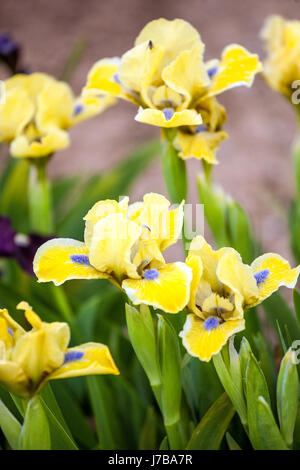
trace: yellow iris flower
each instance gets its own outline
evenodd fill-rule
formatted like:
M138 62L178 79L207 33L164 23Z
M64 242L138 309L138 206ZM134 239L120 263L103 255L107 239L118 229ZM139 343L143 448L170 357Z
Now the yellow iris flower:
M183 203L174 210L170 210L170 203L166 198L158 194L152 193L144 195L143 201L128 206L128 197L124 198L121 202L110 200L101 201L95 204L85 217L84 243L76 240L68 239L55 239L47 242L39 248L35 256L33 268L39 282L53 281L57 286L70 279L107 279L124 290L131 301L135 304L147 304L171 313L176 313L184 308L189 298L192 274L191 270L185 263L179 262L166 264L162 254L165 249L176 242L181 232L183 220Z
M74 98L72 91L68 84L57 80L48 75L40 73L34 73L29 75L19 74L5 80L5 102L0 105L0 142L9 142L11 155L15 157L36 158L50 155L57 150L65 148L69 145L69 137L67 129L81 121L99 113L115 101L110 97L86 97Z
M50 380L96 374L120 374L106 345L97 343L86 343L76 347L68 348L70 340L70 330L68 324L60 322L47 323L42 321L25 301L18 304L17 308L25 311L25 317L32 327L31 331L26 331L16 322L12 318L6 309L0 309L0 384L9 391L16 395L23 397L29 397L39 392L46 382Z
M244 48L235 44L229 46L224 50L220 61L216 60L205 63L203 57L205 47L198 33L194 27L182 19L168 20L162 18L148 23L136 38L135 46L120 58L103 59L94 64L88 75L87 83L82 93L88 96L100 96L107 95L121 98L131 101L140 107L135 120L164 128L179 128L176 142L182 158L204 158L210 163L215 163L215 151L219 143L226 138L226 133L220 130L225 118L225 110L217 101L215 96L230 88L241 85L251 86L256 73L261 71L261 65L257 55L251 54Z
M261 36L266 42L266 46L268 55L264 64L264 75L267 82L272 88L290 98L293 91L292 83L300 78L300 21L293 20L288 21L279 16L270 16L267 20L262 31Z
M260 256L249 266L243 263L239 253L232 248L224 247L215 252L202 236L198 236L192 241L186 263L193 270L193 279L191 285L191 293L188 308L192 313L188 315L181 336L185 347L190 354L204 361L209 361L211 357L219 352L229 337L245 328L244 311L260 303L274 292L281 286L294 287L299 276L300 266L291 269L289 263L279 255L271 253Z

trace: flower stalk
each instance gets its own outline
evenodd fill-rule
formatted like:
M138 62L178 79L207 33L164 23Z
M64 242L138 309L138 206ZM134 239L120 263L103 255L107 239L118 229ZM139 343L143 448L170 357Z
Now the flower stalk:
M44 158L40 158L32 161L30 167L29 190L29 203L31 227L32 230L42 234L46 234L53 233L54 229L53 222L52 206L51 187L50 183L47 178L47 163L50 157L50 156Z

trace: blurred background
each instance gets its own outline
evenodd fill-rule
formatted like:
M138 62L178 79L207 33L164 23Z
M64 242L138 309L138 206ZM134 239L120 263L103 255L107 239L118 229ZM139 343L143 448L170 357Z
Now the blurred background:
M263 45L259 36L264 20L270 14L279 14L291 19L300 19L300 2L296 0L242 0L187 0L183 1L167 0L109 0L63 0L22 0L0 0L0 31L8 33L23 46L23 63L33 71L45 72L59 77L75 43L79 40L86 40L86 48L79 65L71 79L71 85L77 94L85 82L87 73L94 62L103 57L119 56L132 46L138 33L148 21L161 17L169 19L180 17L192 23L199 31L206 46L206 59L220 57L223 48L230 43L238 43L264 58ZM287 212L293 192L293 179L290 149L296 132L296 117L293 108L278 94L269 89L262 77L258 75L252 88L236 88L221 95L220 101L227 108L228 118L225 128L229 134L229 139L221 144L218 156L220 162L215 171L215 180L246 209L250 216L257 236L267 251L277 251L291 260L286 225ZM72 146L66 150L60 152L51 160L50 169L52 175L61 175L72 172L96 173L107 168L121 159L139 143L159 135L159 129L134 121L135 107L126 102L120 102L103 114L72 129ZM131 194L133 199L140 198L145 192L154 191L166 194L161 172L159 158L134 185ZM194 173L201 170L201 164L193 159L188 162L191 189L188 202L197 202Z

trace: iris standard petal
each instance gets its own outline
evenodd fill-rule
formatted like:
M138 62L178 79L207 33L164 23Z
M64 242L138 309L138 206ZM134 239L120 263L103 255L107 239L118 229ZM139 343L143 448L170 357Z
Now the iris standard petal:
M201 311L197 306L196 301L198 288L199 284L203 271L203 263L200 257L193 255L189 255L186 260L186 264L192 269L192 278L190 290L190 296L188 306L190 310L204 320L204 316Z
M36 121L39 128L44 131L58 127L62 129L67 129L70 124L73 112L73 107L74 97L71 89L67 83L56 81L51 81L45 85L37 97L37 106Z
M205 322L196 315L190 314L187 317L183 330L180 334L184 346L190 355L198 358L203 361L208 362L212 357L214 355L218 353L227 341L229 337L245 328L245 319L229 320L222 323L216 322L205 327Z
M180 262L167 264L156 270L157 276L148 276L144 271L144 278L139 280L127 279L123 281L122 286L132 303L138 305L143 303L163 310L169 313L176 313L185 308L189 300L190 290L190 285L192 278L192 271L188 266Z
M81 376L97 374L111 374L118 375L119 371L114 362L108 347L104 344L89 342L67 350L65 357L65 362L57 369L48 376L47 380L57 379Z
M7 91L6 96L5 103L0 105L0 142L6 141L9 142L18 134L22 131L32 118L34 111L34 106L24 90L22 89L13 88L13 89Z
M52 281L55 285L59 285L68 280L73 279L109 279L110 276L97 270L88 263L88 250L82 242L71 239L58 238L49 241L44 244L37 250L33 264L33 268L39 282L47 282Z
M254 260L251 266L254 275L258 281L257 275L263 271L264 271L264 276L260 278L261 282L257 282L258 288L259 302L261 302L268 297L274 292L279 289L280 286L285 286L290 288L294 288L297 282L300 270L300 265L292 269L288 261L279 255L273 253L269 253L261 256Z
M115 213L107 216L98 221L94 227L89 256L90 262L97 270L108 273L113 273L119 280L125 277L139 278L135 265L133 262L134 248L138 241L141 234L141 227L137 224L128 219L121 213Z

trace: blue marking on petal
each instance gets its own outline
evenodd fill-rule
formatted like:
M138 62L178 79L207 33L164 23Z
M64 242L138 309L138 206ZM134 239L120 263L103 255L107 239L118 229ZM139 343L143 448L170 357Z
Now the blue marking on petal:
M143 278L147 280L155 280L159 275L159 274L158 270L154 269L148 269L143 272Z
M212 79L218 71L218 67L216 66L212 67L207 70L207 73L210 79Z
M268 277L270 273L270 270L268 268L257 272L257 273L254 274L254 276L256 280L257 286L258 286L265 281Z
M74 108L74 116L76 116L82 112L84 108L82 104L77 104Z
M7 329L8 333L13 337L11 338L14 338L14 334L12 329L8 327Z
M121 82L117 73L115 73L112 78L115 83L121 84Z
M208 126L204 124L200 125L195 128L195 133L205 132L208 131Z
M142 228L143 227L147 229L151 232L151 228L147 225L146 224L142 224Z
M70 362L80 360L84 356L84 352L80 351L78 351L72 350L74 351L69 351L66 353L65 354L64 360L64 364Z
M174 114L174 112L173 108L164 108L162 111L164 115L166 121L170 121L172 118Z
M203 325L204 329L208 330L212 330L218 327L220 323L220 319L217 317L209 317L204 321Z
M81 264L88 265L90 266L89 257L87 255L73 254L75 255L70 255L70 258L72 262Z

